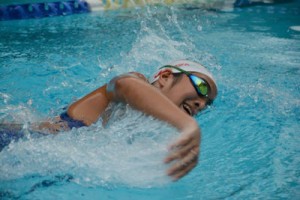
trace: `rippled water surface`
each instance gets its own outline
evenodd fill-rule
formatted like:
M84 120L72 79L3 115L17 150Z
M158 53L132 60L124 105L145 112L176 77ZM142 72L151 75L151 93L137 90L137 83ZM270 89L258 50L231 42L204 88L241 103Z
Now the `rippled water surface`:
M180 134L167 125L126 107L121 107L115 113L108 128L103 128L100 121L93 126L59 134L41 137L28 134L22 140L12 143L0 152L0 199L268 199L300 199L299 121L300 117L300 32L293 30L291 26L300 26L300 6L297 2L240 8L229 11L204 10L192 5L169 7L164 6L61 17L34 20L8 21L0 21L0 121L13 121L25 124L57 115L70 103L105 83L118 74L130 71L139 71L149 76L161 65L172 60L183 58L193 59L206 65L216 77L219 88L219 95L213 106L196 117L202 129L202 143L200 164L187 176L174 184L164 173L167 167L162 162L167 151L166 146Z

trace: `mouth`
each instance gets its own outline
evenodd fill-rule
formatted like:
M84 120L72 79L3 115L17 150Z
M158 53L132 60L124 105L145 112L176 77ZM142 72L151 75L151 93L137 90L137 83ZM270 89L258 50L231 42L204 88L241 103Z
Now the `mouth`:
M183 110L188 114L188 115L193 116L193 114L192 110L188 104L184 103L182 105Z

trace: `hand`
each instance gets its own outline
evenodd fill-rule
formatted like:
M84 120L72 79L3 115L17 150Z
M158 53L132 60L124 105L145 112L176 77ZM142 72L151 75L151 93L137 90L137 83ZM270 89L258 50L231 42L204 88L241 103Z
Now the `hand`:
M178 140L170 146L171 153L166 157L165 162L165 163L169 163L173 161L175 161L175 163L168 169L167 174L172 177L174 181L175 181L181 178L187 174L197 165L199 156L199 152L201 136L200 128L199 128L197 124L195 128L195 124L194 127L189 126L186 131L185 129L182 134Z
M30 129L30 130L38 132L47 133L49 133L54 134L59 132L60 131L65 131L70 130L66 122L62 121L59 117L57 117L52 120L53 121L48 121L44 122L36 123L31 124Z

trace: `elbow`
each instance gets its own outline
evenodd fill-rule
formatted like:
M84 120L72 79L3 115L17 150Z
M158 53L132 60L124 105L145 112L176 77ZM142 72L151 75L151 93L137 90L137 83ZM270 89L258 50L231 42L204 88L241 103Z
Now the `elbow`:
M73 103L72 105L68 107L67 112L68 116L72 118L73 119L77 118L76 117L76 107Z
M116 77L109 82L107 87L107 91L110 95L108 96L112 96L114 100L120 100L124 99L124 94L126 94L127 93L129 88L131 88L130 86L134 80L131 80L134 78L128 77Z

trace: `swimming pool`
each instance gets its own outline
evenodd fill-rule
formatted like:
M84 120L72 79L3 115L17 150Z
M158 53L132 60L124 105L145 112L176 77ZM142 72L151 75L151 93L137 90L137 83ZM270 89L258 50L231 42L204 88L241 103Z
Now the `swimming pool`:
M176 137L172 128L128 108L115 113L109 129L105 129L98 123L94 126L60 134L56 136L36 137L29 135L23 140L11 144L0 152L0 199L299 199L299 173L300 160L299 156L300 72L300 33L289 27L300 25L300 9L299 0L294 2L251 7L237 8L231 11L205 10L194 5L160 6L152 6L143 8L30 20L0 21L1 76L0 95L0 120L28 123L59 114L69 103L100 86L117 74L129 71L138 71L150 76L162 63L181 58L189 58L200 62L211 69L217 80L219 88L219 95L213 106L197 117L202 129L201 159L199 165L187 176L174 184L163 174L166 167L160 162L166 153L165 147L168 142ZM122 118L122 112L127 113L128 118Z

